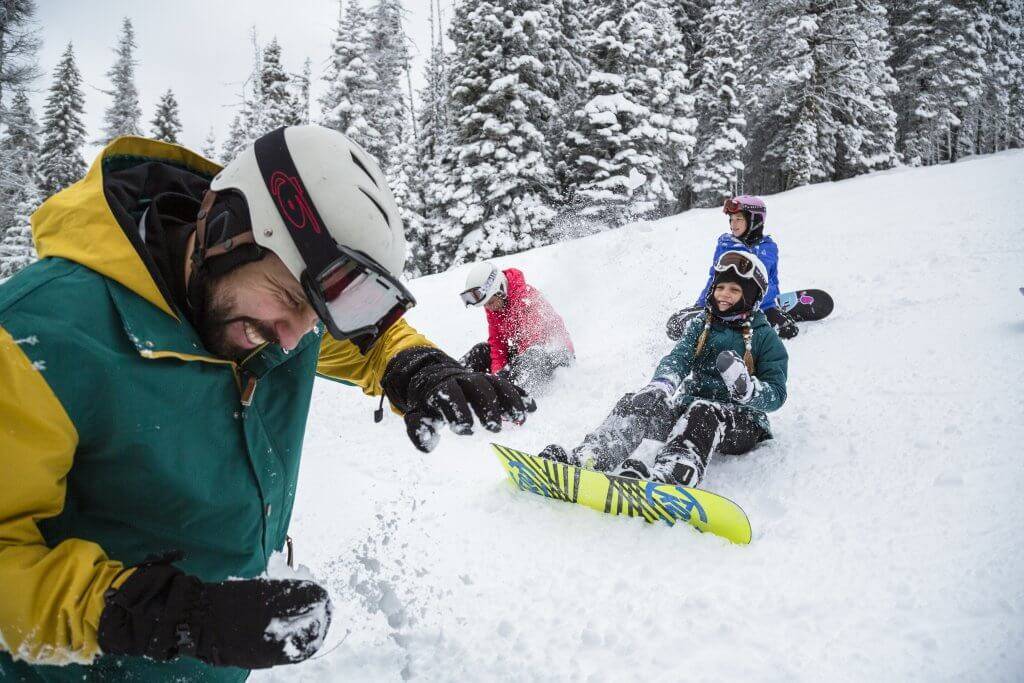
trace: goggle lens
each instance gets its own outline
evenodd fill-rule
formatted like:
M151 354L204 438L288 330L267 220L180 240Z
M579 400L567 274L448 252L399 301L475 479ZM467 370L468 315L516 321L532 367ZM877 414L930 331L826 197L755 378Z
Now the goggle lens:
M482 287L475 287L462 292L460 296L463 302L467 305L477 305L483 301L485 293Z
M368 334L376 336L382 333L416 303L414 297L400 282L371 260L345 248L339 247L344 255L326 268L312 284L304 274L304 284L307 295L318 315L335 338L344 339Z

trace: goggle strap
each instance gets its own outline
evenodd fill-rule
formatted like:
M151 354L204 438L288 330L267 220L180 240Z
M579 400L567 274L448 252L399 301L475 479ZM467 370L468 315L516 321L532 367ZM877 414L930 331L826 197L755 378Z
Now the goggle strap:
M340 256L335 241L328 232L307 188L303 182L287 147L285 136L285 127L281 127L256 140L254 146L255 157L266 187L308 271L317 274L321 273Z

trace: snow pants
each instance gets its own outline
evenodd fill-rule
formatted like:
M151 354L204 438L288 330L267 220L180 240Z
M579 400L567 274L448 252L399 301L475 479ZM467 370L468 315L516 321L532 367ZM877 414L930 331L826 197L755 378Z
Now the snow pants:
M714 451L734 455L746 453L769 436L748 412L734 405L699 399L684 407L673 407L663 400L641 402L633 399L637 394L627 393L618 402L608 417L573 450L578 462L601 471L614 471L635 451L643 439L650 439L664 443L655 458L655 465L670 469L678 463L694 469L690 477L675 477L679 482L694 486L701 481Z
M552 348L539 344L527 348L524 352L511 356L510 362L502 372L506 371L513 382L527 391L531 392L550 382L556 369L572 365L575 360L574 355L567 349ZM476 345L462 357L461 361L467 368L479 372L489 372L491 365L490 346L486 341Z

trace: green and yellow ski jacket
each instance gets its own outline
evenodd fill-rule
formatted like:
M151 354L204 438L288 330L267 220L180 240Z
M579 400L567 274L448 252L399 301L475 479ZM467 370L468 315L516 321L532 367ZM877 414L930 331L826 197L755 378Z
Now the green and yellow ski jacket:
M262 346L240 365L208 354L192 326L177 316L127 235L136 226L119 223L105 193L105 169L157 161L209 180L220 167L179 146L127 136L105 148L84 179L47 200L31 219L39 260L0 287L0 680L243 680L247 671L209 667L188 658L161 665L146 659L102 656L96 638L106 590L128 577L121 571L156 553L179 548L186 556L179 567L207 582L262 574L271 553L283 547L292 510L307 415L316 372L360 386L366 394L379 395L386 363L401 349L432 344L401 320L364 356L352 345L313 331L288 355L276 346ZM241 404L241 377L257 378L250 406Z

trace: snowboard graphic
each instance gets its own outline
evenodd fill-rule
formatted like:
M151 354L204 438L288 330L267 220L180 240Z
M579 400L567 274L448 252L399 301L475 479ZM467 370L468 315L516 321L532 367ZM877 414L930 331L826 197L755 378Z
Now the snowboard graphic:
M796 322L817 321L825 318L833 312L834 302L831 296L823 290L813 289L791 291L779 295L776 300L780 308L790 314Z
M677 521L683 521L703 532L715 534L738 544L748 544L751 539L751 528L745 512L731 500L703 490L616 476L553 461L492 443L492 447L512 481L522 490L550 498L578 504L612 515L641 516L648 522L662 520L673 526Z

